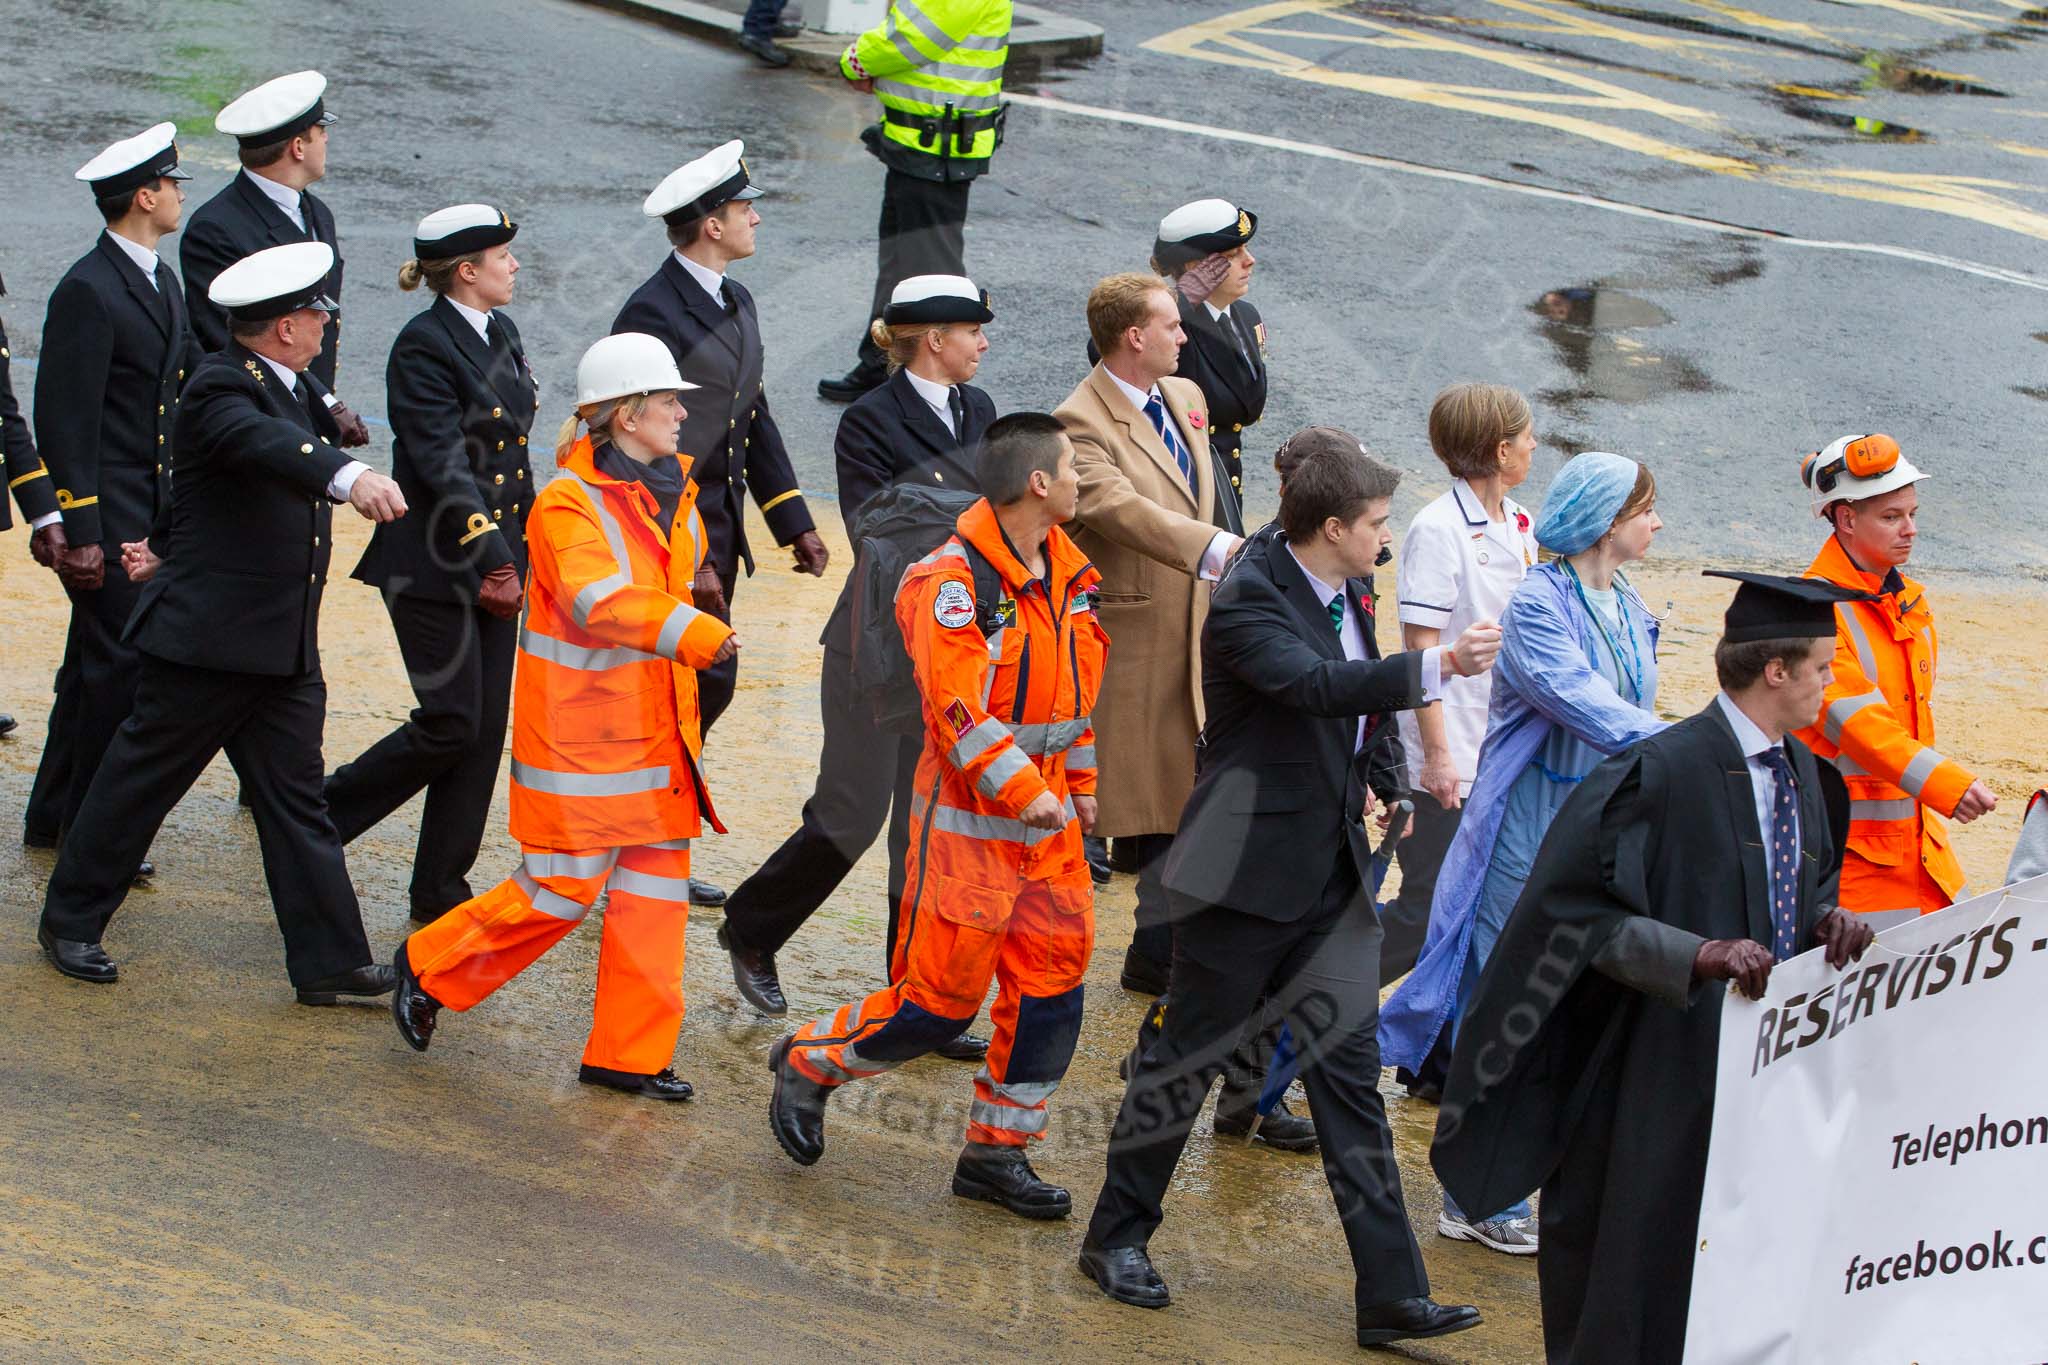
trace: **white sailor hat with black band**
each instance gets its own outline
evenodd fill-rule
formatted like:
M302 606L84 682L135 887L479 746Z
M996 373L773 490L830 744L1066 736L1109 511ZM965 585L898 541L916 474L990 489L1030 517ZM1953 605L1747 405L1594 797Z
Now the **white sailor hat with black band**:
M1218 253L1228 252L1249 242L1257 229L1257 216L1221 198L1209 198L1186 204L1166 215L1160 222L1153 255L1161 267L1169 269Z
M328 244L315 241L274 246L252 254L226 268L214 280L208 291L209 300L226 310L232 319L245 322L266 321L308 308L333 314L339 306L323 291L334 262L334 250Z
M428 215L417 223L413 244L414 256L420 260L448 259L467 255L510 242L516 235L519 226L498 208L485 204L473 203L448 207Z
M763 191L752 183L744 158L744 141L735 139L681 167L665 178L645 199L642 212L649 218L664 218L676 226L705 217L729 201L758 199Z
M334 123L337 117L323 106L327 79L318 71L306 70L275 78L242 94L219 112L214 123L219 132L235 137L240 147L251 148L273 145L315 126L323 126Z
M87 183L96 198L110 198L148 186L162 179L189 180L191 175L180 168L176 144L177 129L174 123L162 122L142 133L112 144L75 172L75 179Z
M929 323L987 323L993 319L989 293L964 276L935 274L908 277L896 285L882 315L883 322L890 325Z

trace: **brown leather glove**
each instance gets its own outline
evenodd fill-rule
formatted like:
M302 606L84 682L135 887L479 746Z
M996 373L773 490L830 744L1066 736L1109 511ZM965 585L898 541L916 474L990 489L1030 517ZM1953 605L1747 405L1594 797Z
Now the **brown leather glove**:
M1752 999L1760 999L1767 986L1773 963L1771 951L1751 939L1708 940L1698 949L1692 971L1694 979L1700 981L1731 980L1743 994Z
M68 546L57 561L56 568L60 579L67 588L78 591L98 591L103 587L105 568L103 548L98 542L81 546Z
M813 530L800 533L791 544L797 571L821 577L825 571L829 557L828 551L817 532Z
M502 621L516 618L523 606L523 588L515 566L508 563L488 571L482 578L478 600L480 607Z
M1816 945L1825 948L1827 965L1838 970L1860 959L1875 937L1875 930L1858 916L1836 908L1829 911L1816 923L1813 933Z
M695 606L700 610L708 612L717 619L730 624L729 608L720 579L714 566L707 562L697 570L692 583L692 595Z
M32 532L30 544L31 554L36 563L53 571L58 568L59 561L69 548L68 536L60 519Z
M340 445L344 448L362 447L370 444L370 436L366 423L344 403L337 401L328 411L340 427Z

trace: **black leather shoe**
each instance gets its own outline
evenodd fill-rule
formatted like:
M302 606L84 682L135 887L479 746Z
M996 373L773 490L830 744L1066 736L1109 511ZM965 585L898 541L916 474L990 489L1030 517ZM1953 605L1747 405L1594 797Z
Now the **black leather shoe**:
M1284 1099L1260 1121L1254 1135L1252 1120L1257 1117L1254 1097L1253 1105L1241 1110L1225 1106L1220 1098L1213 1129L1219 1138L1244 1138L1251 1134L1252 1140L1279 1150L1293 1152L1311 1152L1317 1149L1319 1141L1313 1119L1292 1113Z
M604 1087L652 1099L675 1102L690 1100L695 1092L690 1082L680 1079L670 1067L651 1075L612 1070L583 1064L579 1066L578 1080L584 1084Z
M987 1039L971 1033L963 1033L933 1049L933 1055L949 1060L964 1061L979 1061L985 1058L990 1045Z
M784 1017L789 1006L780 986L774 955L733 946L726 924L721 924L716 935L719 946L730 954L735 985L740 995L758 1012L769 1017Z
M391 1002L392 1013L401 1036L413 1050L423 1052L428 1048L436 1023L441 1004L424 991L410 966L405 945L401 944L394 957L392 968L396 980Z
M1439 1305L1426 1296L1392 1301L1359 1310L1357 1317L1357 1340L1360 1346L1375 1346L1406 1340L1436 1337L1476 1327L1482 1320L1478 1308L1467 1305Z
M144 859L138 866L131 880L138 883L152 878L156 873L156 869L152 861Z
M742 32L737 41L740 47L753 55L765 65L776 68L787 67L792 60L789 54L774 42L772 38L758 36Z
M994 1203L1022 1217L1044 1220L1065 1218L1071 1213L1071 1198L1068 1190L1045 1181L1031 1168L1023 1148L968 1142L963 1148L952 1179L952 1192L960 1197Z
M1107 885L1111 880L1112 872L1107 841L1093 836L1084 836L1084 852L1093 884L1099 887Z
M1142 955L1134 948L1127 948L1120 980L1121 986L1127 990L1155 997L1165 995L1169 984L1169 970L1165 964L1158 963Z
M833 402L851 403L887 381L887 371L882 369L870 370L857 367L843 377L821 379L816 387L819 396Z
M55 850L59 844L59 836L56 832L25 828L23 836L24 848L48 850Z
M784 1037L771 1052L770 1067L775 1077L769 1113L771 1130L782 1149L800 1165L808 1166L817 1163L824 1149L824 1112L831 1090L809 1079L790 1062L789 1055L795 1034Z
M1146 1250L1141 1247L1104 1248L1091 1241L1084 1241L1078 1260L1080 1270L1091 1277L1106 1296L1123 1303L1149 1309L1163 1309L1171 1302L1167 1287L1150 1261Z
M61 973L72 978L96 984L110 984L118 980L118 968L108 957L100 944L60 939L53 936L46 928L39 926L37 933L38 941L51 964Z
M713 884L692 877L689 892L690 904L697 907L714 908L723 906L727 899L727 891Z
M332 975L296 988L298 1003L310 1006L328 1006L336 1004L344 997L374 998L393 991L398 981L393 966L381 964L369 964L348 971Z
M17 727L18 723L13 715L0 712L0 736L13 732Z

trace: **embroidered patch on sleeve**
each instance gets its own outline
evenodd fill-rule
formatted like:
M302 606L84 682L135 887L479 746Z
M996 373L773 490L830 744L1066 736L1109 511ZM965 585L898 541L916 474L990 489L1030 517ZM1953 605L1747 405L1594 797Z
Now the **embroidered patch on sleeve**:
M956 699L947 706L944 714L947 721L958 735L963 735L974 726L969 712L960 700Z
M973 597L967 587L957 581L949 581L942 584L934 600L934 616L940 625L950 629L962 628L972 623L976 617Z

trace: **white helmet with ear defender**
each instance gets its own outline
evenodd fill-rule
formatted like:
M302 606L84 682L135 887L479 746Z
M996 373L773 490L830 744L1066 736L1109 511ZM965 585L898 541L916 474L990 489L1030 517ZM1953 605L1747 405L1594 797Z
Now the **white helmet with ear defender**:
M591 345L578 363L576 381L578 407L636 394L693 390L700 386L682 380L673 356L665 342L645 333L626 332L608 336Z
M1895 440L1885 433L1840 437L1822 450L1803 458L1800 475L1811 496L1813 516L1825 519L1829 507L1839 501L1855 501L1880 496L1920 481L1928 477L1903 457Z

